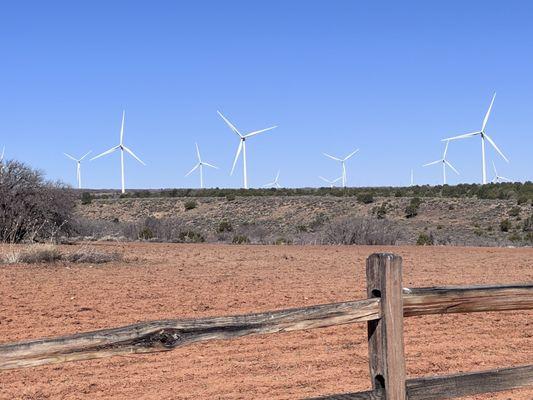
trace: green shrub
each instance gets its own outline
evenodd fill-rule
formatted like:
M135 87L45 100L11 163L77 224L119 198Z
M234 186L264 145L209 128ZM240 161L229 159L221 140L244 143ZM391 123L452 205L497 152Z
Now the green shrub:
M432 234L430 233L429 235L425 233L421 233L418 238L416 244L425 246L426 245L433 245L434 243L434 239Z
M85 205L93 203L92 202L92 197L90 193L88 192L83 192L81 196L81 204Z
M385 204L383 204L375 210L376 217L379 219L384 219L386 216L387 212L387 208Z
M142 240L148 240L153 238L154 237L153 233L151 229L147 227L144 227L139 233L138 237Z
M528 200L529 199L525 196L519 196L517 200L517 203L518 205L527 204Z
M227 201L234 201L236 198L237 197L233 194L227 194L225 197Z
M509 240L513 242L520 242L522 241L522 237L516 232L515 232L510 235L509 236Z
M277 245L287 245L292 244L292 241L289 239L283 237L279 237L275 240L274 244Z
M418 213L418 210L421 203L422 202L420 198L416 197L415 197L411 199L410 204L406 207L405 212L405 217L407 218L411 218L415 217Z
M520 207L516 206L512 208L509 211L508 215L512 217L516 217L519 216L521 209Z
M235 244L249 244L250 242L249 238L247 236L243 235L235 235L232 240L232 243Z
M533 232L533 213L532 215L524 220L523 225L523 231L526 232Z
M184 206L185 210L191 210L196 208L197 206L197 202L194 200L188 200L184 202Z
M219 233L228 232L232 232L233 230L232 224L228 221L227 220L223 220L221 221L220 221L217 228L217 232Z
M374 202L374 199L372 193L361 193L357 195L357 201L364 204L370 204Z
M509 219L505 219L500 222L500 230L503 232L507 232L511 229L512 225L510 220Z
M203 235L195 231L189 230L185 231L183 231L179 233L178 238L181 242L188 243L200 243L205 242L205 239Z

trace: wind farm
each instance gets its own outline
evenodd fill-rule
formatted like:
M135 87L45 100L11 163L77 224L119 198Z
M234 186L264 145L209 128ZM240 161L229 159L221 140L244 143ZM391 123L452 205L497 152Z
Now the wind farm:
M210 399L239 400L436 400L440 399L533 400L533 125L533 1L365 2L349 1L203 2L46 2L30 1L2 3L0 101L0 400L187 400Z

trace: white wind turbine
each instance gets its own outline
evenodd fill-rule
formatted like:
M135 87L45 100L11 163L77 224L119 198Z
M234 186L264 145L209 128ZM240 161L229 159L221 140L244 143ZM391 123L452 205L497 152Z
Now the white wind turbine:
M503 176L499 176L495 165L494 161L492 161L493 168L495 176L494 177L492 181L492 183L508 182L512 181L510 179Z
M506 162L510 162L509 161L497 146L493 140L486 134L485 129L496 96L495 92L487 112L483 121L482 127L480 131L478 131L449 138L442 140L444 141L460 139L472 137L480 135L481 139L482 165L482 183L485 184L487 183L486 167L485 152L485 140L487 140Z
M260 130L255 131L242 135L237 129L220 111L216 111L223 120L224 120L231 130L237 134L240 140L239 144L233 164L230 175L232 175L234 171L238 158L242 150L243 156L243 178L244 188L248 189L247 169L246 156L246 139L257 134L267 131L272 130L278 126L274 126Z
M91 151L89 151L79 159L77 159L74 157L66 153L63 153L65 156L76 162L77 167L76 168L76 173L77 179L78 189L82 189L81 169L81 162L87 155L91 153Z
M198 160L198 163L184 176L186 177L188 176L197 169L199 168L200 178L200 188L204 189L203 176L203 166L211 167L212 168L218 169L218 167L214 165L202 161L198 145L199 144L195 143L196 147L196 151Z
M410 182L410 186L414 186L414 173L413 169L411 169Z
M443 175L443 184L446 185L446 166L450 167L455 173L459 175L459 173L446 158L448 148L449 144L449 141L446 141L446 144L443 156L441 159L423 165L423 168L424 167L440 163L442 163Z
M340 158L332 156L326 153L323 153L325 156L334 160L341 162L342 168L342 176L341 174L342 182L342 187L345 188L346 186L346 169L345 162L349 159L356 153L360 150L358 149L357 149L345 157L344 158Z
M134 154L132 150L125 146L123 142L124 134L124 129L125 111L123 111L122 116L122 120L120 134L120 140L119 144L104 152L92 158L91 157L91 161L96 159L105 155L111 154L117 150L120 150L121 154L121 185L122 193L125 193L125 186L124 163L124 151L128 152L128 153L144 166L147 165L143 161Z
M333 188L335 183L342 179L342 176L339 177L333 180L330 180L321 176L319 176L319 178L330 185L330 188Z
M274 181L271 182L264 185L262 186L265 187L270 187L281 188L279 181L280 172L279 169L275 178Z

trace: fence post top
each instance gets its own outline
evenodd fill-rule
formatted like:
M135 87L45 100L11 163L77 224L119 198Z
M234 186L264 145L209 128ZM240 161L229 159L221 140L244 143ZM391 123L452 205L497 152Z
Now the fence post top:
M397 259L402 260L402 257L398 255L393 253L384 252L381 252L377 253L373 253L367 258L369 259L376 258L383 259L381 258L390 259Z

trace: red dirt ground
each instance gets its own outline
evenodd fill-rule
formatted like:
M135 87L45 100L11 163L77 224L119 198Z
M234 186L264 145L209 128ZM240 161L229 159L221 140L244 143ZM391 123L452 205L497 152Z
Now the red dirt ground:
M520 283L533 281L533 249L460 248L446 247L328 247L147 244L95 244L100 250L123 252L127 261L97 266L58 263L50 265L0 265L0 342L66 334L133 323L143 320L235 314L365 298L364 260L369 254L379 251L392 251L404 257L404 286L421 286L463 284ZM127 356L0 372L0 399L289 399L369 389L365 323L337 327L195 344L164 353ZM409 377L489 369L533 363L533 312L505 312L406 318L405 336L408 373ZM473 397L469 399L532 400L533 389ZM72 251L72 245L62 250Z

